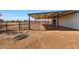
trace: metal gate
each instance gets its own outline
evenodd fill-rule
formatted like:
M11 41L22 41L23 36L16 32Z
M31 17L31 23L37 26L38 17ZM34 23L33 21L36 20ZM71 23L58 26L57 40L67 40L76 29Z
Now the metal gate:
M28 28L28 22L4 22L0 23L0 30L27 30Z

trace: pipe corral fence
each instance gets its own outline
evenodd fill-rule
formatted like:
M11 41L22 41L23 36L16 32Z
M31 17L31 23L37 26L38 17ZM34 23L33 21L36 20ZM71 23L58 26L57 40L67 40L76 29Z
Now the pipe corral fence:
M29 22L27 21L17 21L13 22L8 21L4 22L0 22L0 30L29 30ZM43 25L47 24L51 25L53 23L50 21L38 21L34 20L36 21L30 21L30 26L31 30L44 30L45 29Z

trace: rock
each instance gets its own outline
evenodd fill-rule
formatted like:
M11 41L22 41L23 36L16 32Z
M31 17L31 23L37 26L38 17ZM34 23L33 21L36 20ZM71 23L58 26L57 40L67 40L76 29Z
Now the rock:
M20 34L14 35L12 38L12 39L17 40L21 40L28 37L29 35L30 34L21 33Z

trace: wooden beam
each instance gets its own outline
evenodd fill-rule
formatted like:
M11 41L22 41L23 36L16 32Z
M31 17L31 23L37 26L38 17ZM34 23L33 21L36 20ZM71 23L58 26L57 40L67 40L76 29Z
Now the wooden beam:
M65 16L76 13L75 11L67 14L63 13L64 14L66 15L62 15L62 14L58 16L60 17Z
M47 21L48 23L46 24L50 25L49 22L49 17Z
M45 19L45 26L46 24L46 17Z
M36 28L36 18L35 20L35 23L34 24Z
M58 30L59 22L59 12L57 12L57 20L56 27Z
M19 31L21 29L21 25L19 20Z
M7 29L7 20L6 22L6 31Z
M57 13L53 13L47 17L49 17L49 18Z
M28 21L29 19L29 25L28 23L29 31L31 29L30 26L30 16L29 14Z

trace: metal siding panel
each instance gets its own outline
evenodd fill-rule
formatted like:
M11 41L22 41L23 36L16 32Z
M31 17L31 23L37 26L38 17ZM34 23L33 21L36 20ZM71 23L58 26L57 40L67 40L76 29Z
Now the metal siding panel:
M68 15L66 16L60 17L59 25L62 26L72 28L76 28L75 23L76 22L75 19L75 14L70 14L72 15Z

